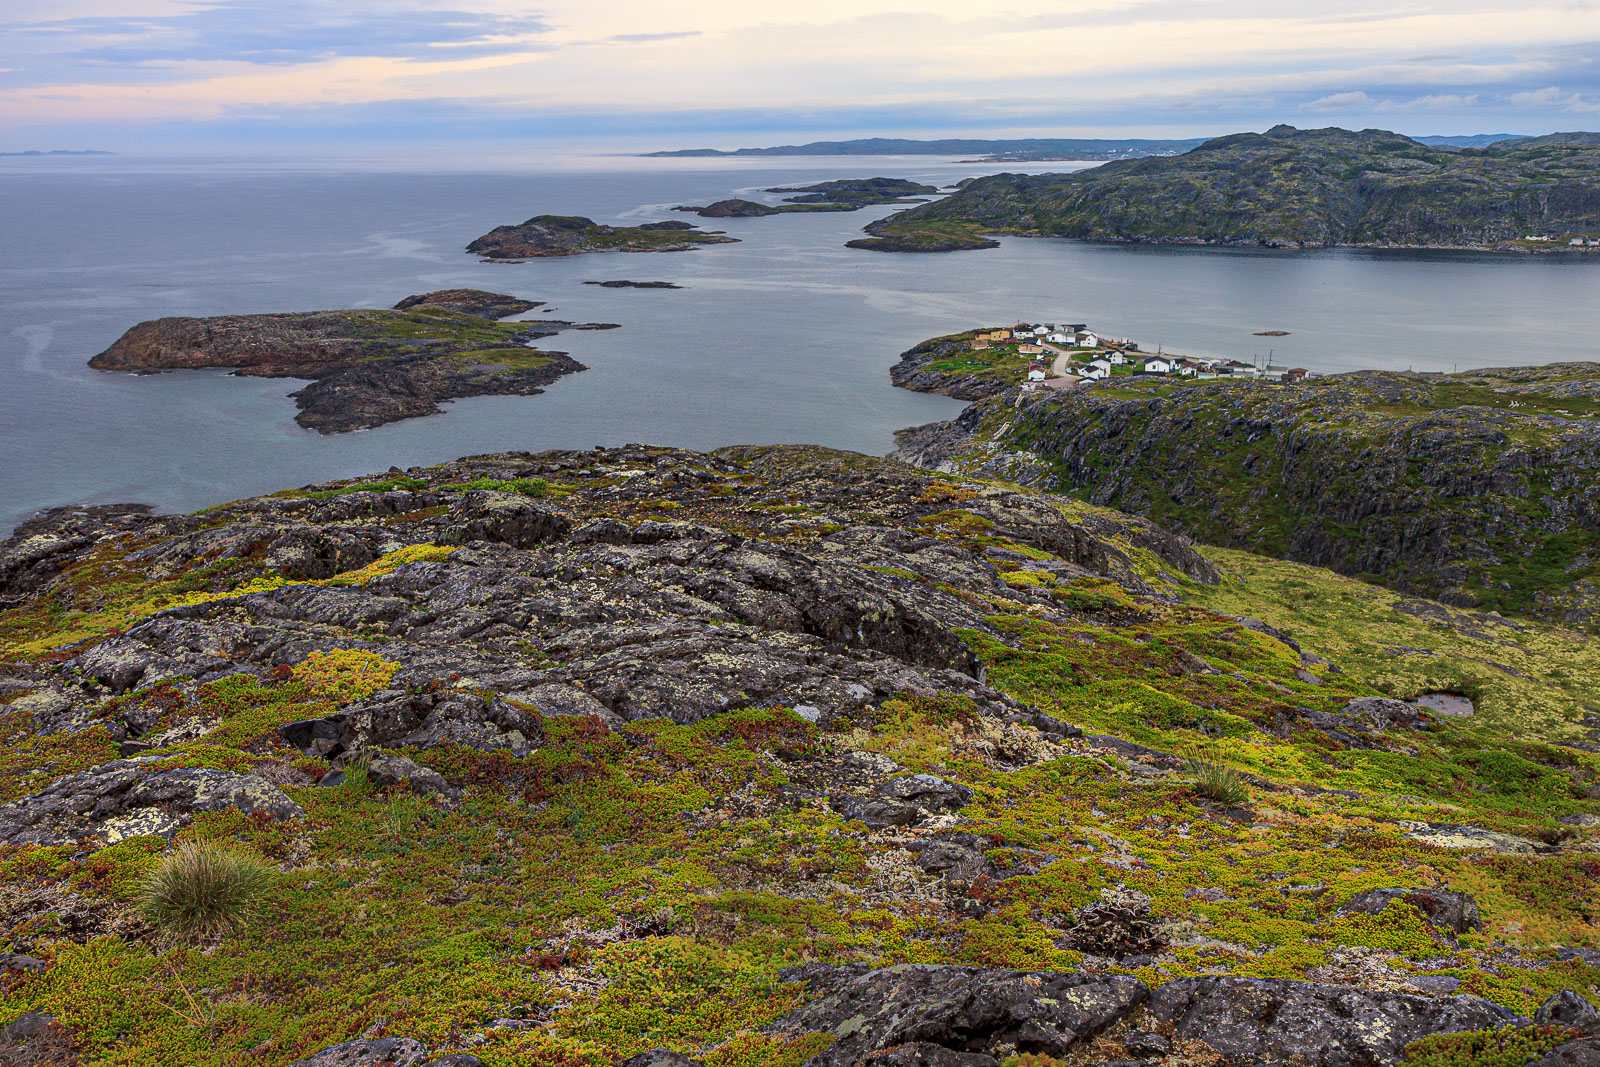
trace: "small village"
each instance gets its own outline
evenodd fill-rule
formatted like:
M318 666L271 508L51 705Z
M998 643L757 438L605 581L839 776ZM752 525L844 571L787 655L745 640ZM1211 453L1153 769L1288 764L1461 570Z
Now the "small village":
M1025 368L1025 385L1034 388L1066 389L1093 382L1122 377L1161 377L1203 380L1222 378L1253 379L1292 383L1316 376L1304 368L1281 366L1269 360L1265 363L1142 352L1138 344L1128 339L1099 336L1082 323L1058 324L1022 324L976 332L969 343L970 352L986 354L972 363L994 366L997 359Z

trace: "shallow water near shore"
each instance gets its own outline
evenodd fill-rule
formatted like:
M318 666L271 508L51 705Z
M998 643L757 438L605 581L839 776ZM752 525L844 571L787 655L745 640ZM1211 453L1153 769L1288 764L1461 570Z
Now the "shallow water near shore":
M830 178L884 175L945 184L998 167L913 158L562 161L519 172L421 173L232 164L12 161L0 168L0 363L6 379L0 394L0 528L41 507L72 502L138 501L183 510L292 485L504 449L580 448L637 441L701 448L724 444L804 441L883 454L895 429L955 415L961 403L891 388L887 371L900 351L931 335L1021 319L1080 320L1153 349L1244 358L1273 352L1278 362L1328 373L1368 367L1427 370L1600 358L1600 260L1593 257L1212 250L1006 239L998 249L938 256L887 255L843 248L865 223L894 209L703 222L743 242L676 254L583 256L518 264L479 263L461 248L490 227L541 213L572 213L624 224L674 217L671 206ZM167 316L389 306L408 294L462 285L550 302L529 316L622 323L618 331L564 334L544 342L590 365L538 396L477 398L448 404L443 415L327 438L294 424L293 381L238 378L216 370L139 377L90 371L85 362L138 320ZM583 281L673 281L681 290L603 289Z

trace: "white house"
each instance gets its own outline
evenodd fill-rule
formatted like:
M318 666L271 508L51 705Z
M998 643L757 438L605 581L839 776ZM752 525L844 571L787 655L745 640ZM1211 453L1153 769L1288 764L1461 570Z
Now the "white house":
M1143 367L1144 373L1155 374L1171 374L1175 368L1173 362L1163 357L1148 357L1144 362Z
M1050 343L1057 344L1065 344L1069 343L1069 339L1066 334L1059 332L1054 332L1047 335L1047 339Z
M1106 357L1114 365L1126 365L1129 361L1126 355L1120 351L1113 351Z
M1574 246L1581 247L1585 245L1585 240L1582 238L1574 238L1569 241L1569 246Z
M1092 364L1079 372L1080 377L1086 380L1100 380L1108 378L1110 375L1109 367L1102 365Z
M1040 382L1044 380L1046 376L1046 369L1036 363L1029 368L1027 380L1031 382Z
M1113 365L1112 361L1105 357L1098 357L1090 362L1089 367L1104 370L1108 376L1111 373Z
M1079 334L1077 341L1078 347L1085 347L1094 348L1099 347L1100 342L1097 336L1091 332L1085 332Z

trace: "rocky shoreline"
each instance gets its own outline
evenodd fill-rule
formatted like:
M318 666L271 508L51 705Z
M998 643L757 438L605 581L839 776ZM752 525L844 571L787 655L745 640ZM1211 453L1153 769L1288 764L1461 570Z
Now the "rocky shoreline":
M529 343L567 329L610 329L611 324L580 324L547 320L508 323L497 320L534 309L541 303L478 290L447 290L404 298L392 310L354 310L151 320L134 326L88 364L98 370L140 373L219 367L247 376L313 379L291 395L298 409L296 423L324 434L342 433L440 412L442 401L481 395L535 395L563 376L586 369L567 354L530 348Z

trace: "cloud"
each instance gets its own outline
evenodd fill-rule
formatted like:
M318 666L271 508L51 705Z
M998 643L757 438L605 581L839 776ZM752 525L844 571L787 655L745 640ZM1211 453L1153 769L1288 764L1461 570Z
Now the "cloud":
M606 40L622 43L642 43L702 36L702 31L696 30L676 31L653 33L620 34L611 36Z
M1305 110L1346 110L1356 108L1369 108L1377 103L1365 91L1347 91L1322 97L1302 105Z
M1509 95L1510 102L1518 106L1543 109L1554 108L1570 112L1600 112L1600 100L1589 99L1578 93L1564 91L1555 85L1536 90L1517 93Z
M453 55L506 51L509 42L547 32L550 28L543 18L447 8L406 10L394 6L309 0L213 0L176 14L85 17L52 21L0 23L0 35L52 56L63 65L109 68L178 63L233 62L278 65L347 57L424 58L448 48Z

